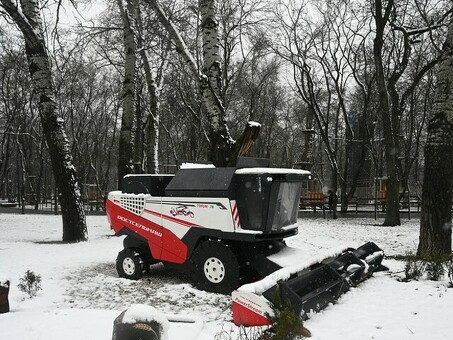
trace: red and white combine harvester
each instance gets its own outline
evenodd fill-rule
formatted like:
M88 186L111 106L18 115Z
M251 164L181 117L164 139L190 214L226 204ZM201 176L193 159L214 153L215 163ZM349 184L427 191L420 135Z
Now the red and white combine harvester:
M382 250L370 242L356 249L347 249L316 263L311 263L309 259L298 258L299 265L287 265L275 259L292 249L286 246L284 239L298 233L297 217L302 184L312 177L308 171L292 169L270 168L267 160L240 158L236 167L217 168L211 167L182 168L174 175L126 175L122 183L122 191L110 192L106 204L107 216L112 227L117 235L125 235L124 249L119 252L116 262L119 277L137 279L154 263L161 262L173 268L179 268L191 274L195 286L200 289L220 293L233 293L233 319L236 324L251 325L267 324L267 314L272 312L270 305L277 289L282 299L290 302L296 312L306 315L311 311L317 311L334 301L343 293L377 271L385 269L381 264L384 255Z

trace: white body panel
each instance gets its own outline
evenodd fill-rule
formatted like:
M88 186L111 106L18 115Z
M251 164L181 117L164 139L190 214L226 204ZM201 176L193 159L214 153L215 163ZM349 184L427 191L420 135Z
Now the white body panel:
M231 201L227 198L183 197L155 197L148 194L126 194L119 191L110 192L108 198L123 208L156 224L170 231L181 239L188 232L190 228L207 228L229 232L234 232L238 230L240 226L239 220L237 216L233 217L232 211L235 210L236 201Z

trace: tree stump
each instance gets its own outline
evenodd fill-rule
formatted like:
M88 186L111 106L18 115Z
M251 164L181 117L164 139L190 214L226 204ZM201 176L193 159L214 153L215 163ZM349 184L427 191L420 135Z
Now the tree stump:
M0 281L0 314L5 313L9 313L10 309L8 298L9 291L10 287L10 282L11 281L8 280L4 281Z
M112 340L167 340L167 331L169 323L165 316L152 307L144 305L134 305L124 311L114 320Z

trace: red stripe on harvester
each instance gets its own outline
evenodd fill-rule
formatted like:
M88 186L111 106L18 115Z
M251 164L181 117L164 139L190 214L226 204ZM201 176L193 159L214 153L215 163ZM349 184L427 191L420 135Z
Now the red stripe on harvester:
M236 228L240 228L241 226L240 222L239 217L237 206L237 204L235 201L232 212L233 218Z

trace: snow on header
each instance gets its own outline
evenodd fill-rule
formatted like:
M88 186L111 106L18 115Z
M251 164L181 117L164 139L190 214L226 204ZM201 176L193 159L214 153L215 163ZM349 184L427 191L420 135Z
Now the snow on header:
M308 261L301 262L297 264L293 264L282 268L263 278L262 280L244 285L236 289L241 292L247 292L256 294L261 295L267 290L274 286L280 281L288 280L291 275L301 271L317 263L321 262L325 259L331 257L335 257L341 254L344 250L344 248L340 248L342 249L331 250L327 252L320 253L317 258L313 258ZM284 262L284 258L291 252L289 250L288 254L274 254L282 257L280 259L274 258L269 257L273 262L281 264Z

